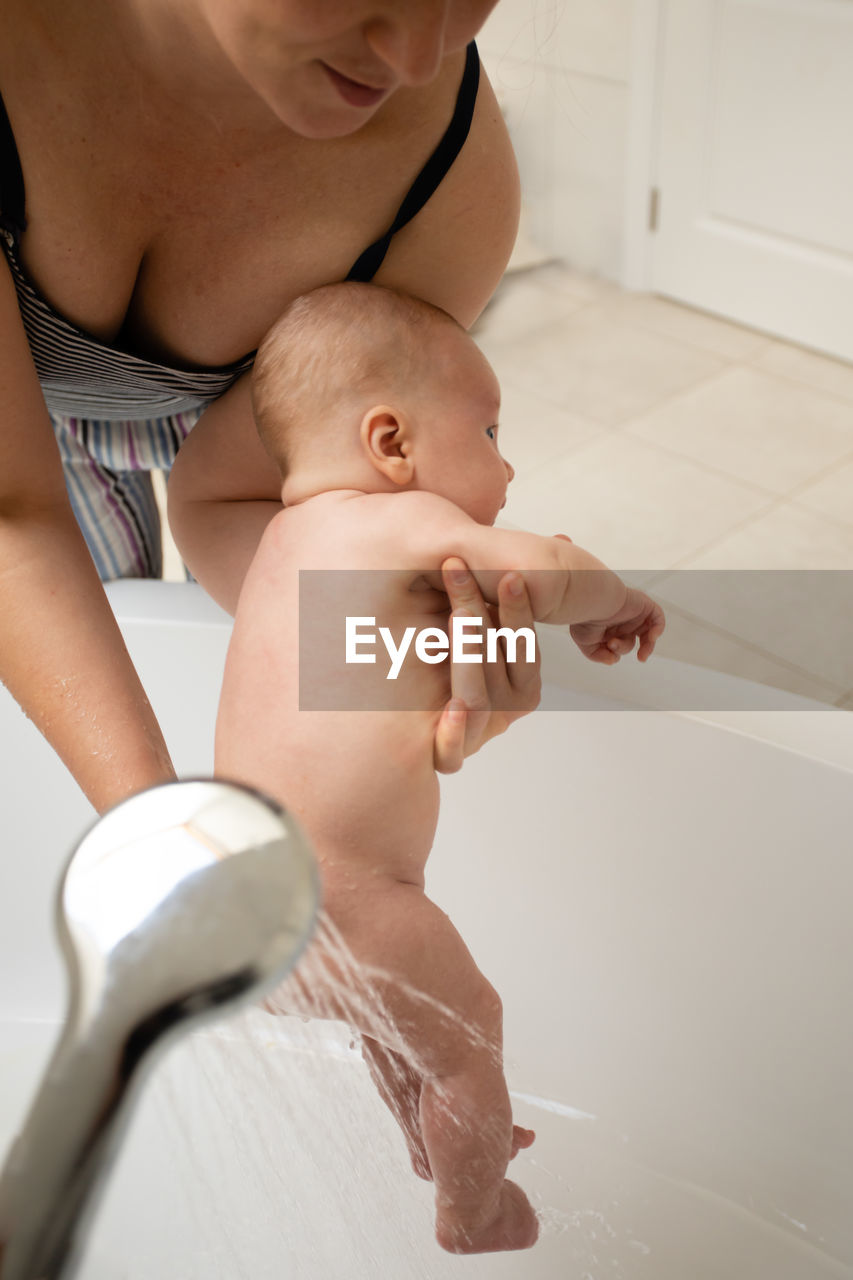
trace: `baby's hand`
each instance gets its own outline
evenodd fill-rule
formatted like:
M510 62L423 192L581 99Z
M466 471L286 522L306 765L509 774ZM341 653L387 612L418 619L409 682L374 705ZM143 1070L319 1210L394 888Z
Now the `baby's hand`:
M638 659L643 663L650 657L665 627L665 620L662 608L644 592L629 587L623 608L610 618L570 626L570 633L581 651L592 661L612 665L619 661L620 657L633 651L635 640L639 640Z

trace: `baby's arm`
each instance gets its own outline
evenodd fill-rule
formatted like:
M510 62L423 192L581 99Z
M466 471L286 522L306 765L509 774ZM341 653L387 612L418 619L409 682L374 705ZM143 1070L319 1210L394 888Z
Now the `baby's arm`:
M331 874L325 880L325 906L357 964L352 972L341 973L341 959L317 949L283 994L290 1007L321 1016L342 1018L406 1063L406 1075L394 1099L394 1085L381 1090L389 1104L415 1092L414 1080L419 1082L419 1097L398 1120L410 1129L416 1105L427 1166L435 1184L436 1232L440 1244L449 1251L465 1253L524 1248L533 1245L538 1233L536 1217L524 1193L504 1176L514 1151L534 1140L528 1131L513 1129L510 1100L503 1072L500 999L477 968L460 935L445 914L415 885L367 874L359 879ZM315 963L320 960L331 979L325 992Z
M518 570L524 577L536 621L569 626L581 650L594 661L614 662L633 648L635 637L640 639L639 659L645 662L664 628L663 611L645 593L629 587L600 561L564 536L546 537L521 531L501 529L477 524L455 505L433 494L419 493L410 497L421 506L416 536L424 541L424 557L430 544L443 560L456 555L467 563L487 601L496 601L499 580L510 570Z

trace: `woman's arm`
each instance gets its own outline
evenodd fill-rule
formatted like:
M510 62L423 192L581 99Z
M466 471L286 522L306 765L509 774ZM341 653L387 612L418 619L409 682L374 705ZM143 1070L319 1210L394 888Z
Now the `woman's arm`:
M0 264L0 678L63 760L95 807L102 810L137 790L174 776L163 738L129 656L67 498L60 459L20 319L14 287L5 264Z
M180 449L171 472L168 487L168 519L177 546L191 573L221 606L234 615L242 583L268 524L281 509L279 471L262 446L252 415L249 374L245 375L204 413Z
M394 237L389 252L374 280L375 284L399 289L430 302L452 314L464 327L470 327L485 307L500 282L516 241L520 209L520 186L516 160L503 118L485 71L481 68L479 91L469 136L444 180L415 218Z

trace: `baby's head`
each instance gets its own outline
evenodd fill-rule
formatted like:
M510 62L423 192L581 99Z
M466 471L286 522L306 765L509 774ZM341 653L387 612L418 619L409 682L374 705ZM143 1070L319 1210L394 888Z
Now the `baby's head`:
M498 385L494 373L470 336L448 314L418 299L373 285L347 283L325 286L294 301L265 338L256 357L253 386L254 413L262 441L281 469L286 506L337 488L380 493L422 488L448 498L481 523L492 523L503 502L512 471L497 450Z

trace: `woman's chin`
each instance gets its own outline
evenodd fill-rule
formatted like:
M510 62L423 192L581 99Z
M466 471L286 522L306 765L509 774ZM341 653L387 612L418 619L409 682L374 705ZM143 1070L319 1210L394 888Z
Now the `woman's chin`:
M305 94L296 99L290 97L285 100L271 94L265 95L269 105L283 124L298 136L314 140L328 140L345 137L357 132L372 120L388 100L388 95L371 105L353 105L348 103L330 86L309 95Z
M315 141L341 139L357 133L368 123L370 118L345 122L341 121L293 120L280 116L283 124L295 134L307 140L317 140Z

